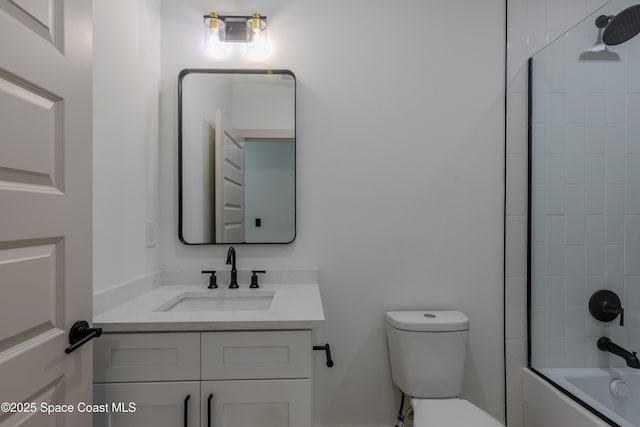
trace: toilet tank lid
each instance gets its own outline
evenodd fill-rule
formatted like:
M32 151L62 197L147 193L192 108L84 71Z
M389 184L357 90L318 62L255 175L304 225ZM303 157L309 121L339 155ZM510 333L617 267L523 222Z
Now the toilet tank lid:
M390 311L385 313L385 319L388 324L397 329L409 331L438 332L464 331L469 329L469 319L462 313L458 311L444 311L423 310L419 311Z

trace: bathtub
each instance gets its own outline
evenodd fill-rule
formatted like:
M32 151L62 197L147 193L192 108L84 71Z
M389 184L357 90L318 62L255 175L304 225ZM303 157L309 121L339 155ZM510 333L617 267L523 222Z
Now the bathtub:
M626 368L573 368L561 369L555 368L537 369L537 371L608 419L620 427L640 427L640 370ZM624 397L617 397L610 389L610 383L617 378L628 386L628 394ZM620 384L619 389L626 390L625 386Z

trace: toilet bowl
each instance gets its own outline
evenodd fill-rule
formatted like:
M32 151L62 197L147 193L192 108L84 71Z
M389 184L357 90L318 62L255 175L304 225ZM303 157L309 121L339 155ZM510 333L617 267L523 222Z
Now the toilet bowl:
M504 426L500 422L470 402L459 398L462 388L469 329L469 319L460 311L390 311L385 314L389 351L393 381L404 394L410 396L413 410L415 427L451 427L459 426L492 427Z

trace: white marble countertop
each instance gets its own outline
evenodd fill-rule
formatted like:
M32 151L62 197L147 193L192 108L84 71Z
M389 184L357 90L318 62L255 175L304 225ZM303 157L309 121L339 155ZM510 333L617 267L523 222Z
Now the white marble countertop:
M203 285L162 285L94 317L94 327L101 327L104 332L210 331L219 330L241 330L312 329L324 327L324 314L318 284L268 284L260 286L260 291L276 291L268 310L177 311L160 311L163 307L167 307L179 300L182 293L193 291L213 296L239 295L250 291L246 285L234 290L222 286L218 289L209 290Z

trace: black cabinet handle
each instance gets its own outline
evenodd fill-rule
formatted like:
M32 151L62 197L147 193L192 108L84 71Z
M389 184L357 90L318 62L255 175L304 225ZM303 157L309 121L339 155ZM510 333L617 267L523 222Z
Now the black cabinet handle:
M324 350L326 354L327 361L326 362L326 366L329 367L333 367L334 365L332 358L329 344L328 343L323 346L313 346L313 350Z
M64 353L69 354L85 344L94 338L100 337L102 334L102 328L90 328L88 323L85 321L78 321L73 324L70 330L69 335L69 339L70 347L66 348Z
M184 400L184 427L188 427L188 402L190 398L190 394L189 396L188 394Z
M210 394L208 398L207 407L207 427L211 427L211 421L212 417L211 412L211 404L213 396L213 394Z

